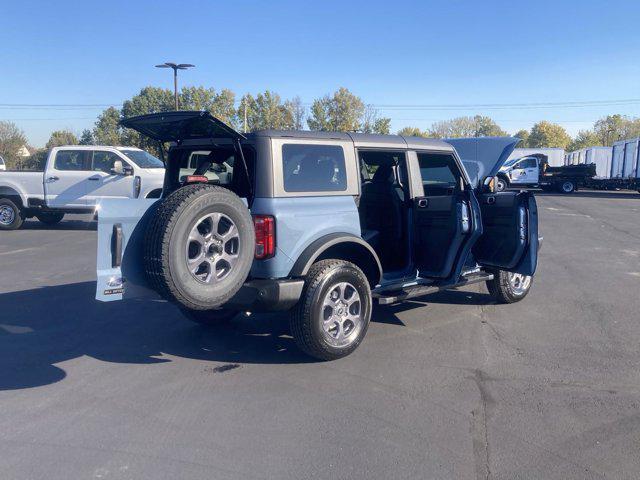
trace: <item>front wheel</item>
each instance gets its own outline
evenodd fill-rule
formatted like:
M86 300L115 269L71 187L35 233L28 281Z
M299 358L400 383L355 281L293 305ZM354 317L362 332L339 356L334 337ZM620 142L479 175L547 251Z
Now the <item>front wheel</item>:
M507 180L502 177L498 177L496 181L496 191L498 192L502 192L506 190L508 186L508 184Z
M370 322L372 307L372 298L369 283L362 270L352 263L341 260L328 259L320 261L313 265L308 273L300 300L292 312L290 323L292 334L299 348L310 356L322 360L332 360L344 357L353 352L363 340Z
M498 303L515 303L526 297L532 285L533 277L517 273L500 270L493 271L494 278L486 282L488 291Z
M11 200L7 198L0 198L0 230L15 230L20 228L24 221L24 214L21 208Z
M43 212L36 215L37 219L41 222L46 225L53 225L59 223L64 217L64 213L52 212Z

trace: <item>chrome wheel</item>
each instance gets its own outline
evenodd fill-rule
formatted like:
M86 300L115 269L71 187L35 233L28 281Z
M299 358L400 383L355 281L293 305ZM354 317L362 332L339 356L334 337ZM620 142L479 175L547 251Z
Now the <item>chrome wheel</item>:
M571 193L574 189L574 184L571 182L564 182L562 185L562 191L565 193Z
M195 279L202 283L211 284L221 280L228 276L239 259L240 241L238 229L232 220L226 215L219 213L210 213L196 221L190 232L186 248L186 262L189 270Z
M500 178L498 178L496 182L496 191L498 192L502 192L506 190L507 186L506 182L504 179Z
M521 295L527 292L531 284L531 278L533 277L517 273L509 272L508 277L509 284L512 290L515 295Z
M347 282L343 282L332 286L325 296L322 307L322 328L325 339L331 346L343 347L348 345L358 338L359 333L363 326L362 315L362 305L359 293L354 286Z
M0 208L0 224L5 225L10 225L14 222L15 218L15 213L14 209L7 205L2 205Z

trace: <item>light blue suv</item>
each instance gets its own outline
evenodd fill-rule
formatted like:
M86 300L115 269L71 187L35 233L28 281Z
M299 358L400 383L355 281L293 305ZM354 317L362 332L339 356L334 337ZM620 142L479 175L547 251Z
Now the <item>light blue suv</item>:
M512 138L485 138L444 141L411 137L299 131L260 131L244 136L205 112L167 112L126 119L121 123L164 145L171 144L165 155L166 171L162 199L106 200L99 206L97 299L105 301L154 295L179 305L190 319L208 325L232 318L241 312L291 311L291 331L299 347L311 356L325 360L343 357L354 351L366 335L374 304L390 304L446 289L484 281L498 302L517 302L528 294L536 268L539 245L537 210L534 196L527 192L493 192L494 177L519 140ZM199 152L200 163L190 176L180 175L194 150ZM231 171L213 181L204 174L214 165Z

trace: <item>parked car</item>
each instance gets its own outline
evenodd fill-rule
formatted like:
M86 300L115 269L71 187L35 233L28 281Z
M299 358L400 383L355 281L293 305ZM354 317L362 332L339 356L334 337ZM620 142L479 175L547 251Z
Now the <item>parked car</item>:
M65 146L52 148L48 154L44 171L6 171L0 177L0 230L11 230L20 228L26 218L36 217L45 224L54 224L60 222L66 213L78 213L95 212L101 200L108 198L158 198L161 194L164 177L164 164L159 159L140 149L128 147L88 146Z
M1 155L0 157L0 171L6 171L6 165L3 157Z
M354 351L365 337L374 304L392 304L445 289L483 282L499 302L510 303L522 300L530 290L536 268L539 242L535 196L528 192L492 192L494 176L518 140L512 138L464 139L451 142L467 151L465 162L475 173L468 175L453 145L439 140L386 135L263 130L244 136L205 112L169 112L126 119L121 123L163 144L173 142L167 153L167 176L162 199L104 200L99 218L96 298L103 301L158 295L178 305L193 321L208 325L231 319L243 311L290 311L291 332L298 346L309 355L324 360L340 358ZM203 175L180 176L181 167L193 151L208 151L196 171L203 172L213 163L225 162L234 168L226 182L213 184Z

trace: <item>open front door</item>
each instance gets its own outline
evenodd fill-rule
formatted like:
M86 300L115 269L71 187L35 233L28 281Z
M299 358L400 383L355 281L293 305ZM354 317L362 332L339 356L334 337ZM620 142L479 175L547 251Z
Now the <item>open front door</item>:
M530 192L502 192L477 194L481 212L483 232L473 247L472 251L477 262L484 267L494 268L529 275L534 275L537 264L538 242L538 216L535 198Z

